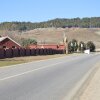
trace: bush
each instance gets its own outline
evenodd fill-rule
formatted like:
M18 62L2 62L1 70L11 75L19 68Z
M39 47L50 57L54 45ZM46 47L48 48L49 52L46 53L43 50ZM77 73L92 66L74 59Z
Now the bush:
M89 41L86 46L87 46L87 49L90 49L90 52L94 52L96 47L95 48L95 44L91 41Z
M76 52L78 48L78 45L77 40L73 39L72 41L73 47L74 52Z
M86 45L82 40L79 44L79 50L80 52L84 52L85 49L86 51Z
M31 44L37 44L37 41L34 39L22 39L22 44L25 48L26 47Z
M68 52L71 53L76 52L78 48L78 45L77 40L74 39L68 43Z
M68 44L68 53L72 53L74 50L73 45L72 47L72 43L71 40Z

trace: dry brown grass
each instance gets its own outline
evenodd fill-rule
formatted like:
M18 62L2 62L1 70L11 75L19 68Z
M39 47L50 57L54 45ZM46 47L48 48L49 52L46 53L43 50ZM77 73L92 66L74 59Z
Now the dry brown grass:
M29 62L42 60L54 58L66 56L65 54L56 54L58 55L53 55L39 56L32 56L22 57L8 58L4 59L0 59L0 67L4 66L15 65L16 64L25 63Z
M99 49L100 47L100 33L99 35L100 31L100 28L88 29L90 28L64 28L66 29L60 28L38 28L40 29L36 29L20 33L21 32L14 32L14 31L12 32L6 31L7 34L12 33L13 37L17 40L15 41L18 41L22 38L34 38L40 43L62 43L63 39L63 33L65 33L69 41L73 39L75 39L79 41L83 41L85 42L89 41L93 41ZM4 32L0 32L1 33L5 34L4 33L6 32L2 31Z

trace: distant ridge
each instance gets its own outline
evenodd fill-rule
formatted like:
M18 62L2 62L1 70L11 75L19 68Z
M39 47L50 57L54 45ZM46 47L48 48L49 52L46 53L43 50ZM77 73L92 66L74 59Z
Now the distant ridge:
M100 28L100 17L92 17L90 18L86 17L84 18L74 18L70 19L64 18L57 18L52 20L41 22L36 23L28 22L4 22L0 24L0 30L7 30L14 31L16 30L21 31L32 30L38 28L46 28L51 27L60 28L58 27L64 28L68 27L69 28L74 27L89 28Z

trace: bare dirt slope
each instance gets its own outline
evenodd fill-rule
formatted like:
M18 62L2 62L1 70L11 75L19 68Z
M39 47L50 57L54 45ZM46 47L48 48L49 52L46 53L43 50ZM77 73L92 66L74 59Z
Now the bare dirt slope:
M23 38L32 38L36 39L39 43L62 43L63 39L63 34L65 33L69 41L73 39L75 39L79 41L77 42L82 41L86 42L89 41L93 41L96 45L96 46L100 48L100 28L92 28L94 29L90 28L92 29L88 28L38 28L40 29L36 29L24 32L9 32L8 30L7 34L13 35L13 37L17 40ZM2 32L3 34L6 32Z

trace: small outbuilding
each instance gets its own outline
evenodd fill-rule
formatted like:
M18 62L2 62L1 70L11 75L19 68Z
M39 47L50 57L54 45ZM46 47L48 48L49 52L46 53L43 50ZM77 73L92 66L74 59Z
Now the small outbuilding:
M27 46L31 49L35 49L37 48L41 49L39 48L48 49L54 49L65 50L65 45L61 44L63 45L51 44L42 44L34 45L35 44Z
M11 48L21 48L21 45L12 39L8 36L4 36L6 37L0 37L0 48L6 48L4 49Z

